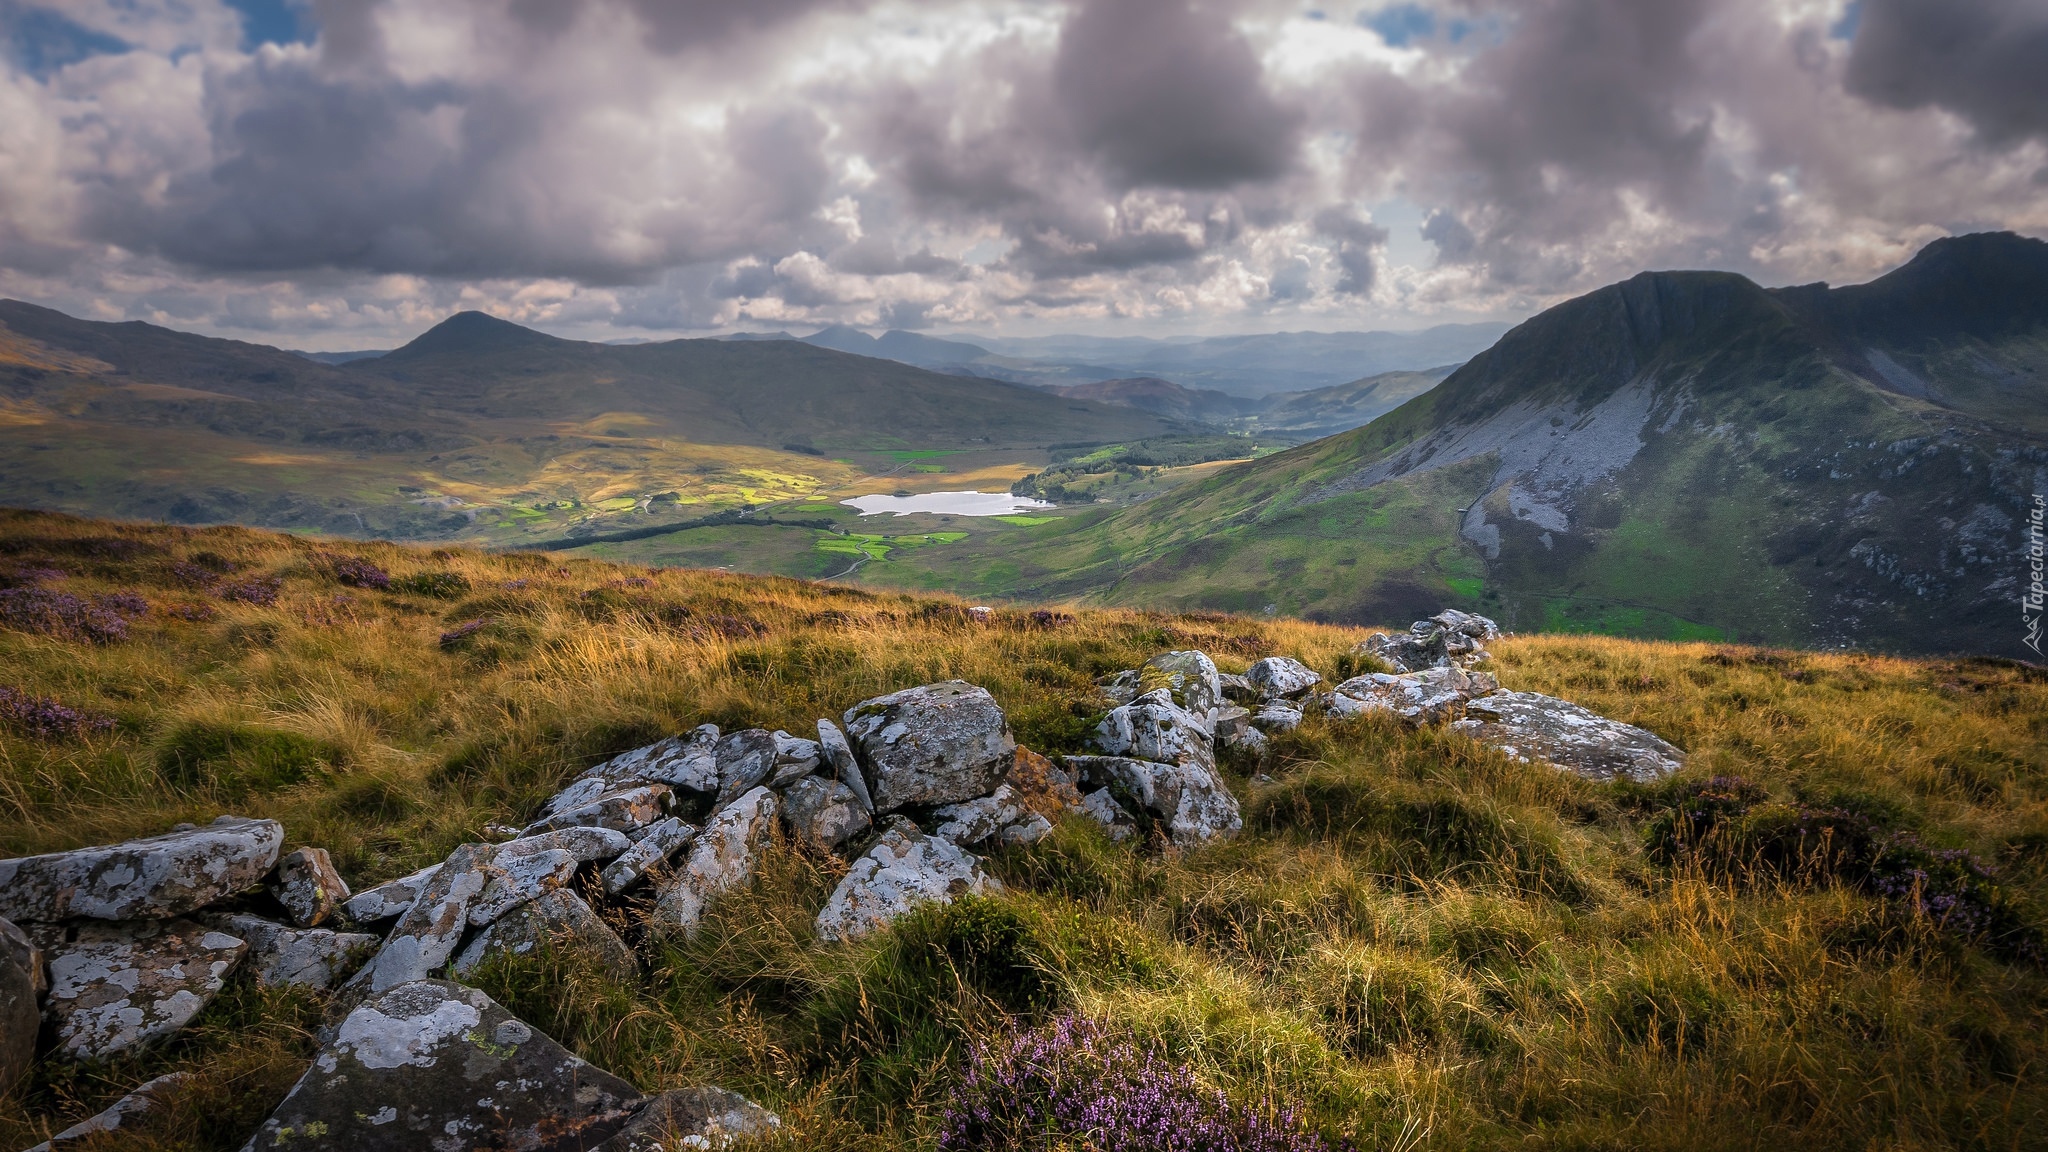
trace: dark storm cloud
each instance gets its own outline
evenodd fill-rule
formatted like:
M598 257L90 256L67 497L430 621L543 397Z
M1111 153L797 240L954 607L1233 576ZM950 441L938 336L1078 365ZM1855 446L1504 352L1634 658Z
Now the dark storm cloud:
M2038 0L1863 0L1845 80L1851 92L1888 107L1909 110L1938 106L1969 120L1986 142L1997 146L2035 135L2048 135L2048 4Z
M1330 207L1316 214L1313 224L1318 232L1336 242L1334 253L1341 273L1334 289L1340 294L1365 295L1371 292L1378 274L1376 252L1386 244L1390 234L1386 229L1358 218L1351 210L1341 207Z

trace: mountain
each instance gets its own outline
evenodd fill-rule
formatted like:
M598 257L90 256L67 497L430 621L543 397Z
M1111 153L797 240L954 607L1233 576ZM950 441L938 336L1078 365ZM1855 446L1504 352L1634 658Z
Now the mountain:
M312 352L296 350L289 350L294 354L315 362L332 366L336 366L358 360L375 358L388 354L388 349L332 352Z
M1223 424L1259 410L1260 404L1213 390L1189 389L1172 382L1154 377L1138 377L1070 385L1053 385L1045 389L1057 395L1135 409L1174 419Z
M1331 435L1363 425L1438 385L1456 369L1455 364L1418 371L1395 371L1381 373L1334 387L1267 396L1257 410L1256 428L1260 432L1308 439Z
M1051 445L1135 440L1175 432L1176 424L1148 414L786 341L685 340L618 346L563 340L476 312L454 315L396 351L336 366L267 346L203 337L140 323L99 324L13 300L0 303L0 496L0 502L84 513L190 522L229 522L395 537L469 536L508 542L552 536L601 514L625 512L661 493L676 515L695 515L845 483L921 454L1026 453Z
M1484 611L1515 630L1584 629L1663 637L1721 637L1800 645L2037 655L2021 647L2022 536L2029 499L2048 490L2048 243L2004 233L1936 240L1905 266L1865 286L1765 289L1737 274L1650 272L1561 304L1520 325L1436 387L1364 427L1240 465L1132 508L1028 530L1004 550L1003 590L1172 607L1284 612L1343 622L1404 622L1447 602ZM954 553L957 585L975 586L974 557Z

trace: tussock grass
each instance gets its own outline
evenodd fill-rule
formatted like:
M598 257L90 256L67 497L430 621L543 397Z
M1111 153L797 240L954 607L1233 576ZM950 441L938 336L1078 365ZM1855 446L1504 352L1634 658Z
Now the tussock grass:
M1007 892L925 912L858 944L821 946L811 920L845 865L792 844L772 850L758 883L717 903L694 939L635 939L643 975L622 984L561 953L487 966L478 983L540 1029L647 1089L720 1082L780 1111L789 1148L876 1149L928 1146L966 1045L999 1029L1077 1010L1160 1047L1242 1101L1301 1101L1317 1126L1370 1147L2038 1147L2047 1128L2048 979L1850 884L1789 874L1733 874L1645 850L1671 790L1597 784L1507 759L1448 732L1311 718L1262 764L1233 766L1247 831L1234 842L1162 856L1069 819L1045 843L992 856ZM98 843L228 811L283 820L289 842L327 846L353 885L378 881L438 859L491 822L518 823L568 777L600 758L699 722L803 729L865 697L949 676L985 684L1005 706L1023 742L1045 752L1079 750L1102 707L1092 680L1166 648L1201 647L1233 670L1264 654L1292 654L1330 675L1363 631L1280 620L1073 609L1054 622L1007 610L981 626L957 602L709 572L655 571L560 558L314 542L237 529L174 530L0 513L0 583L31 567L63 570L42 585L82 596L134 592L153 606L113 644L0 630L0 684L116 721L67 739L0 729L0 854ZM1741 775L1780 805L1838 808L1998 865L2002 890L2038 926L2048 898L2048 682L2018 665L1542 636L1502 640L1493 668L1508 687L1555 693L1658 732L1693 754L1685 779ZM235 1148L305 1066L319 1003L236 985L171 1045L100 1069L49 1067L0 1106L0 1145L27 1146L161 1071L197 1073L161 1119L120 1143L153 1148ZM332 555L364 558L393 577L389 591L339 584ZM222 599L223 585L277 579L275 605Z

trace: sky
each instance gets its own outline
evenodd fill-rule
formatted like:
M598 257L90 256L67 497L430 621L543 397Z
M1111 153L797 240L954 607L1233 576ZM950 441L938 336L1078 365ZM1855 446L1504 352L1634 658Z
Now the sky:
M1318 6L1245 0L0 0L0 293L98 320L132 320L316 351L390 346L471 307L563 335L604 340L849 324L943 332L1156 334L1416 328L1456 321L1512 319L1647 269L1725 268L1772 285L1869 280L1941 235L2001 229L2048 237L2048 3L2043 0L1441 0Z

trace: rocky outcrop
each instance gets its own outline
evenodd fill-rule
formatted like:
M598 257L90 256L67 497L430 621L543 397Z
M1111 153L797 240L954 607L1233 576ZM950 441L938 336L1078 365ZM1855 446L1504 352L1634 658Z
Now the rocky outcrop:
M1298 661L1287 657L1274 656L1261 659L1248 668L1244 678L1266 699L1291 699L1307 693L1323 680L1322 676Z
M302 847L282 857L277 864L268 886L273 896L286 910L294 925L301 928L317 927L335 917L351 897L348 887L334 867L327 850L315 847Z
M181 1029L216 996L247 950L244 940L183 918L118 922L81 921L59 934L62 940L48 946L49 987L43 1013L54 1035L56 1054L74 1060L100 1060L156 1042Z
M245 1152L413 1152L424 1149L519 1149L531 1152L568 1152L597 1146L631 1121L646 1099L630 1084L578 1058L476 990L441 980L422 980L387 987L349 1012L306 1072L246 1146Z
M249 950L242 966L261 987L301 987L326 990L351 976L381 945L383 939L373 934L341 932L325 928L294 928L249 914L237 913L224 915L202 914L202 923L247 942Z
M51 922L79 918L120 921L173 918L200 909L230 894L258 886L276 863L284 835L278 822L223 816L210 825L117 844L0 861L0 916L19 922Z
M1178 847L1189 847L1242 830L1242 819L1238 802L1212 766L1193 761L1170 764L1119 756L1068 756L1067 763L1077 771L1084 787L1106 789L1122 808L1143 813L1160 824L1170 841Z
M666 1152L670 1149L719 1149L736 1140L769 1136L782 1126L779 1117L735 1093L711 1086L670 1091L648 1102L624 1128L598 1148L595 1152Z
M766 787L756 787L732 802L708 820L696 838L687 859L657 899L652 922L662 930L693 932L701 921L705 907L711 899L750 880L758 866L761 850L773 831L781 807L778 797Z
M909 689L863 702L845 712L846 734L865 767L875 811L885 814L907 806L940 805L968 800L989 793L1007 772L1016 746L1001 708L986 690L958 680Z
M1138 833L1138 825L1134 816L1118 802L1111 788L1103 786L1085 794L1079 811L1103 826L1112 841L1121 842Z
M852 789L842 782L817 776L807 776L795 782L783 795L782 815L793 836L805 839L823 850L832 850L868 829L871 824L870 816Z
M1030 844L1042 839L1052 831L1052 823L1045 815L1032 810L1009 784L1004 783L988 796L935 809L932 818L938 822L932 833L965 847L993 840L1007 844Z
M980 859L949 840L925 835L906 819L894 818L878 840L851 867L815 920L819 937L828 941L855 939L877 930L923 903L948 903L964 893L983 894L1001 889L1000 882L983 872Z
M1570 702L1536 693L1500 691L1467 702L1466 717L1450 726L1521 761L1544 761L1592 780L1627 779L1642 782L1655 781L1683 767L1686 753L1646 730L1608 719Z
M671 817L650 827L641 839L625 848L602 871L601 880L607 895L617 895L638 883L652 870L666 867L671 858L694 840L698 829L676 817Z
M1442 666L1404 674L1373 673L1343 681L1322 701L1327 713L1340 718L1375 713L1395 716L1414 725L1433 724L1458 717L1470 699L1498 690L1498 683L1491 675L1467 672L1455 666Z
M666 784L647 784L610 792L572 804L561 803L575 790L566 791L556 798L555 811L525 828L521 836L531 836L555 830L579 826L598 827L630 834L638 832L662 818L671 803L672 789Z
M427 881L412 905L399 919L376 956L352 982L375 994L431 975L453 956L467 927L470 903L481 895L492 878L495 845L467 844L460 846Z
M1220 675L1213 661L1201 651L1170 651L1150 658L1138 670L1137 695L1162 688L1166 689L1176 705L1198 716L1206 716L1224 702Z
M1430 668L1467 666L1487 658L1483 644L1500 636L1500 629L1491 619L1446 608L1431 619L1413 622L1408 633L1399 635L1376 633L1357 646L1357 651L1383 662L1395 673L1415 672Z
M117 1131L160 1107L191 1075L185 1072L173 1072L145 1082L99 1113L61 1131L44 1142L30 1148L25 1152L60 1152L64 1149L106 1143L101 1137Z
M40 1024L40 1000L46 989L43 961L40 950L32 940L10 921L0 918L0 1096L4 1096L28 1071L33 1063Z
M566 889L550 892L514 910L476 934L454 959L451 970L463 978L497 954L526 955L545 945L578 953L615 979L630 980L637 974L637 963L630 949L579 895Z
M389 921L401 916L412 907L419 895L440 869L441 864L434 864L406 876L382 883L352 896L344 905L344 911L350 921L358 925L373 925Z
M1299 726L1303 718L1303 710L1298 702L1277 698L1264 701L1250 716L1250 724L1263 733L1275 733L1289 731Z
M508 856L501 853L493 856L489 879L484 888L471 902L465 914L468 924L480 927L494 923L509 911L566 885L574 878L581 862L569 852L561 849L547 849L537 852Z
M1131 703L1111 710L1097 728L1094 741L1106 754L1167 763L1194 763L1214 768L1213 732L1208 718L1191 713L1174 704L1168 692L1162 688L1140 696Z
M701 794L715 793L719 787L716 748L721 736L717 725L705 724L684 735L672 737L616 756L586 771L580 779L597 779L605 791L629 787L635 784L660 783L678 789Z

